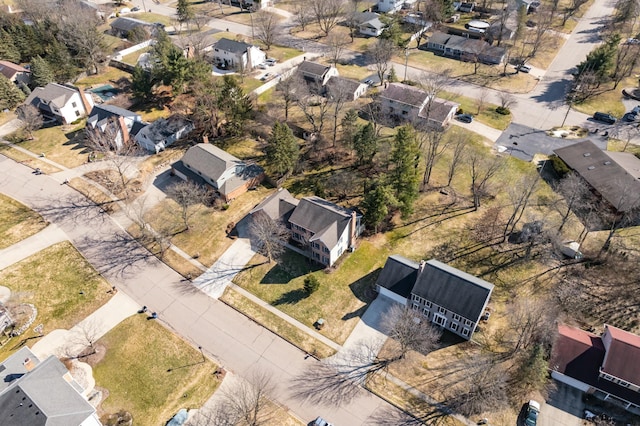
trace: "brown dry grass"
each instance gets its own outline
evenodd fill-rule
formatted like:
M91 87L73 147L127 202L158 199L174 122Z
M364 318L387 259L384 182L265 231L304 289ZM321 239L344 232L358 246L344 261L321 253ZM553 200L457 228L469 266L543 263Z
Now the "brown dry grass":
M74 178L67 184L82 194L97 205L102 208L108 213L112 213L120 210L120 206L105 192L85 179L79 178Z
M0 143L0 153L22 164L33 169L39 168L42 172L46 174L50 174L55 173L61 171L60 169L50 164L23 152L11 146Z
M4 195L0 194L0 250L12 245L37 233L47 226L47 222L37 213L15 200Z

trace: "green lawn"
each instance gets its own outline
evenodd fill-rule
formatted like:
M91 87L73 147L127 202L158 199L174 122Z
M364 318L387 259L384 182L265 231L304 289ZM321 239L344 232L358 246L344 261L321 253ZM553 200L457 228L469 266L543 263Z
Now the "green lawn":
M476 99L453 93L447 92L441 92L439 96L446 99L451 100L459 104L464 113L468 113L473 114L475 119L482 123L494 128L501 130L507 129L511 121L511 115L505 115L499 114L494 110L498 105L488 104L483 105L480 114L476 115L478 103Z
M47 226L46 221L37 213L15 200L0 194L0 250L8 247L38 232Z
M61 171L60 169L50 164L21 151L11 146L0 143L0 153L12 159L33 169L40 168L43 173L53 173Z
M96 385L108 389L108 396L101 404L101 409L110 414L124 409L132 414L135 425L162 426L181 408L198 408L209 398L220 384L213 373L217 366L208 360L204 360L200 351L185 342L155 321L148 321L146 315L137 315L127 319L113 329L97 342L98 346L103 345L106 349L105 357L94 366L94 374Z
M361 242L354 253L347 254L342 264L328 274L299 254L287 252L279 264L266 264L261 256L257 256L250 264L257 265L238 274L234 280L237 284L311 328L320 317L326 319L326 326L319 332L340 344L344 342L373 297L371 289L388 254L388 248L379 246L367 240ZM305 276L310 273L315 275L321 283L319 290L309 297L303 292L303 283Z
M131 75L124 71L113 67L107 66L101 73L89 76L82 79L76 82L76 85L83 86L90 86L106 84L111 84L118 81L122 78L130 79Z
M3 359L25 344L31 346L38 340L26 340L34 337L33 327L38 324L43 324L45 334L57 328L69 329L107 302L111 295L107 293L111 287L69 242L62 242L47 248L22 261L0 271L0 285L8 287L15 297L10 304L31 303L37 308L37 316L33 325L21 336L13 338L0 349L0 359Z
M173 22L171 18L167 16L154 13L144 12L139 13L135 13L127 15L126 16L137 19L147 22L152 23L160 23L166 26L172 26Z

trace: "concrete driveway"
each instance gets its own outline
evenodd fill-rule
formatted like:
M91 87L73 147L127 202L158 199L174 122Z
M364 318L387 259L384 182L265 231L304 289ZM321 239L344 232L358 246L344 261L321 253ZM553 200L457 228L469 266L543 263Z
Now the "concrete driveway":
M554 382L557 386L556 390L551 393L546 403L542 405L538 421L538 426L583 426L582 417L585 407L582 401L582 392L565 384L558 382Z

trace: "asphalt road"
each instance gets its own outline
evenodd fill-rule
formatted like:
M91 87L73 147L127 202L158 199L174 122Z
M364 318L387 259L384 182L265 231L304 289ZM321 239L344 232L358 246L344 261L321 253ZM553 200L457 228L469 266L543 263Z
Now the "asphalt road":
M321 414L339 426L382 424L377 420L401 415L387 403L361 389L354 398L338 407L311 403L302 399L292 384L292 379L304 376L309 364L317 362L296 348L234 310L196 290L174 271L152 256L116 224L113 219L66 185L62 185L47 175L34 175L31 169L0 155L0 191L36 210L50 222L56 224L66 233L77 248L104 277L140 304L158 313L161 321L178 334L203 348L204 352L236 374L246 377L255 371L272 373L277 387L274 399L307 422Z

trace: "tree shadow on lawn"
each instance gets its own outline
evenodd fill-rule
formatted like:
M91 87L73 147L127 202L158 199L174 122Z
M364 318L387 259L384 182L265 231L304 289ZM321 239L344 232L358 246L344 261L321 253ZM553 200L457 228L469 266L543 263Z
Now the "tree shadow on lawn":
M307 293L304 289L300 288L296 289L290 291L283 294L271 304L274 306L284 305L286 304L293 305L308 297L309 297L309 293Z
M260 284L287 284L292 280L296 278L322 269L322 266L301 255L288 250L287 250L278 263L267 272L260 282Z
M84 128L65 133L65 136L68 140L62 144L65 146L72 146L71 150L80 150L80 154L87 154L91 152L91 150L87 148L84 144Z

